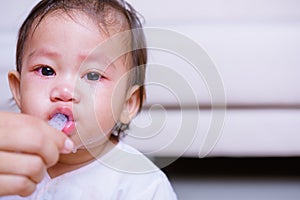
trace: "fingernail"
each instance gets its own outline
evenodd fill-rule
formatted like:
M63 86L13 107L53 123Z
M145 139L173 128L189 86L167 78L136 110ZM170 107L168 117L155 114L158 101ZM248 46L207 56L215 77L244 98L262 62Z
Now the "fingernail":
M74 144L73 141L68 138L65 140L64 147L64 148L62 152L60 153L68 154L66 153L71 153L74 148Z

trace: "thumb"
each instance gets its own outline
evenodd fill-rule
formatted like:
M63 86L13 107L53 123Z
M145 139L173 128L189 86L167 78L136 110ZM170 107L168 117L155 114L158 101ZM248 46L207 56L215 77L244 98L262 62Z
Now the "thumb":
M73 142L70 138L66 137L66 139L64 141L63 147L60 151L60 153L64 154L68 154L72 152L73 151L75 147Z

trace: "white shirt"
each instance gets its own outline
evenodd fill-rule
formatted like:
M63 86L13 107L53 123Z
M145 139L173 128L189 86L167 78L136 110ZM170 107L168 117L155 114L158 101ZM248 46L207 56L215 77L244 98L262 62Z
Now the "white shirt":
M119 141L119 144L109 152L99 159L81 168L64 174L58 177L51 179L48 174L47 174L43 180L37 187L37 189L31 196L24 198L17 196L0 197L1 200L70 200L128 200L175 200L177 199L170 183L164 173L153 164L153 163L137 150Z

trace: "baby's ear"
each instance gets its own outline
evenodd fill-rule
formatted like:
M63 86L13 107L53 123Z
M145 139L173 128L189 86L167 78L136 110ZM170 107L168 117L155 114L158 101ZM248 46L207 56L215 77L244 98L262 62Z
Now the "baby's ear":
M135 85L128 90L126 98L126 102L124 104L123 110L120 117L120 122L124 123L125 124L129 124L130 122L135 116L138 112L140 107L140 89L139 91L140 86L136 85Z
M12 93L14 99L18 107L20 108L21 103L19 102L21 102L20 89L20 73L14 70L13 70L8 73L8 77L10 89Z

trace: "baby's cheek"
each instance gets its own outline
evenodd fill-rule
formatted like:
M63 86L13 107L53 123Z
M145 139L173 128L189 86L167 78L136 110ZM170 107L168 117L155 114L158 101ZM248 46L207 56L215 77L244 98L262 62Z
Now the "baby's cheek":
M50 106L49 103L50 102L48 90L46 86L42 87L43 85L39 83L34 84L35 82L32 83L27 80L24 80L26 76L25 77L22 82L21 81L20 93L20 97L21 103L20 107L22 112L28 114L38 117L42 118L42 117L48 110Z
M120 95L114 95L111 100L110 105L112 107L112 111L111 112L116 122L117 121L118 121L120 117L122 111L123 111L126 101L125 103L125 98L123 94L118 94Z
M22 113L27 114L38 117L39 118L43 119L45 117L43 117L47 111L47 107L49 107L49 106L46 102L39 98L34 97L30 97L30 95L26 96L28 97L24 96L21 99L21 103L20 107Z

